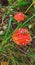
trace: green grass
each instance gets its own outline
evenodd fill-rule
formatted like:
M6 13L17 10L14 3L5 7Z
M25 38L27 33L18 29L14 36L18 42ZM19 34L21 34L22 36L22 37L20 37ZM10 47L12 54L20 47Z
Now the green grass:
M29 30L32 37L32 42L34 38L33 36L35 36L34 32L35 32L35 22L34 22L35 19L34 18L35 18L35 8L34 5L29 9L29 11L25 14L26 15L26 19L22 22L18 23L18 21L15 21L13 17L13 15L15 12L22 12L22 13L25 13L26 10L29 7L29 5L31 5L32 2L33 2L34 0L33 1L31 0L26 1L26 0L16 0L14 1L14 0L11 0L9 1L9 5L5 7L5 6L0 6L0 9L2 9L2 10L5 9L5 11L3 12L3 15L1 13L2 19L4 21L5 18L6 16L9 16L9 20L5 22L8 22L7 24L8 24L8 26L7 29L4 31L4 35L2 36L2 35L0 35L0 41L2 39L2 41L0 42L0 56L2 53L3 57L5 56L8 60L10 64L10 65L35 65L34 61L35 62L35 48L34 47L32 47L32 45L33 43L31 43L31 45L28 45L28 46L22 46L22 48L24 48L24 50L23 49L21 49L21 47L15 44L12 39L12 36L16 30L22 27L25 27L28 28L29 31ZM15 31L12 26L14 22L18 26L15 28ZM29 27L31 25L32 26L30 30ZM29 51L29 53L26 52ZM15 2L16 4L14 4ZM7 9L6 7L8 7ZM5 59L5 61L7 60ZM30 13L27 13L30 12ZM0 58L1 59L2 57ZM22 9L24 9L22 10ZM30 15L30 14L32 14ZM26 51L25 50L26 49ZM30 58L28 59L28 58ZM13 4L14 4L14 5ZM3 9L2 9L3 8ZM12 10L11 10L12 9ZM12 15L12 16L11 16ZM11 28L12 27L12 28ZM10 41L11 40L11 41ZM27 54L26 54L27 53ZM29 59L30 59L30 60ZM4 61L4 60L3 61Z

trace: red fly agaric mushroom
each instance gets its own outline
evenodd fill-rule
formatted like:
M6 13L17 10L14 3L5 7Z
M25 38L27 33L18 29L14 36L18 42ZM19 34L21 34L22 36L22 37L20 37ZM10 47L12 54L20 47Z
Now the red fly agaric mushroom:
M31 41L32 39L29 33L28 34L28 30L24 28L21 28L15 32L12 36L13 41L17 44L20 45L28 45Z
M24 21L25 17L25 15L23 13L19 12L18 12L14 15L14 19L20 22L23 21Z

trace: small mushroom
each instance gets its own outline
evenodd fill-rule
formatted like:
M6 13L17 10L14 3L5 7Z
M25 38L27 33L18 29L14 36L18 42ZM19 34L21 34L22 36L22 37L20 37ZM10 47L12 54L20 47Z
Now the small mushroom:
M25 17L25 15L23 13L19 12L14 15L14 19L20 22L23 21L24 21Z

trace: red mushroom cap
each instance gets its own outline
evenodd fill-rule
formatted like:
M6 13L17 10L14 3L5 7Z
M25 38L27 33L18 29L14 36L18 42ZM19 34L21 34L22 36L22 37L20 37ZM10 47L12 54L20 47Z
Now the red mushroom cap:
M14 19L20 22L20 21L24 21L25 17L23 13L19 12L20 13L16 13L14 16Z
M27 33L28 31L29 30L25 31L23 30L27 30L23 28L21 28L15 32L12 37L13 40L16 44L20 45L24 45L23 44L25 45L29 44L32 38L31 38L30 34ZM22 32L24 31L24 33Z

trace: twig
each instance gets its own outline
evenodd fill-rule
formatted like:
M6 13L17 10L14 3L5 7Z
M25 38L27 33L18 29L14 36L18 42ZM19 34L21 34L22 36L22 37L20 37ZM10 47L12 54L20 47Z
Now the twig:
M32 3L27 9L25 12L25 15L27 13L30 8L31 8L34 3Z

